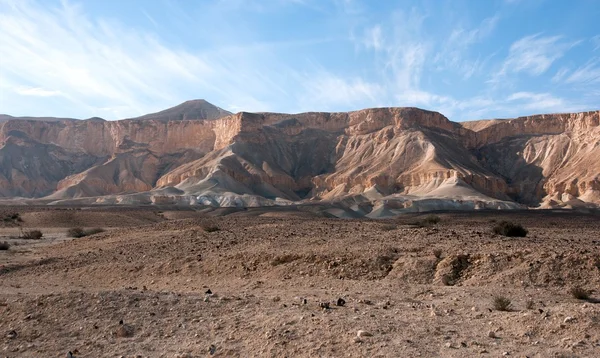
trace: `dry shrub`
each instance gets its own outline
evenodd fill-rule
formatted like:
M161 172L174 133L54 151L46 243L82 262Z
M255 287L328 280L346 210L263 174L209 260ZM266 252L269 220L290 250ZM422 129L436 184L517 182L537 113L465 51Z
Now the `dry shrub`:
M92 235L99 233L104 232L104 229L100 228L94 228L88 229L86 230L80 227L76 227L74 228L70 228L67 232L67 236L74 238L79 238Z
M218 226L214 225L204 225L202 227L204 231L209 233L216 232L221 230Z
M43 233L39 230L29 230L31 231L26 231L22 233L21 238L27 240L39 240L43 238Z
M295 254L285 254L283 255L277 256L273 258L270 263L272 266L276 266L292 262L297 260L301 258L299 255Z
M384 231L392 231L396 229L397 227L395 225L391 224L387 224L382 226L381 225L381 230Z
M79 227L74 227L76 228L72 228L68 229L67 234L68 237L76 238L80 238L85 236L85 231L83 228Z
M496 234L509 237L526 237L528 230L522 227L522 225L513 223L508 221L502 221L493 227L493 232Z
M578 286L576 286L570 289L570 291L571 295L575 298L581 300L588 300L590 296L590 291Z
M429 215L425 217L425 218L411 222L410 225L411 225L419 227L427 227L432 226L438 224L441 220L440 216L434 215Z
M526 308L530 310L534 308L535 304L533 300L528 300L526 303Z
M511 300L503 296L495 296L493 300L493 306L495 310L502 311L509 311L511 306Z

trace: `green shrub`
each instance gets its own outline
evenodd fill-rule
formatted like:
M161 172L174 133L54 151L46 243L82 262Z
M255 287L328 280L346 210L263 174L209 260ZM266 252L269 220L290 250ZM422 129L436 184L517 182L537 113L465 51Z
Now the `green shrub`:
M493 232L496 234L509 237L525 237L529 231L521 226L523 225L513 223L508 221L502 221L493 227Z

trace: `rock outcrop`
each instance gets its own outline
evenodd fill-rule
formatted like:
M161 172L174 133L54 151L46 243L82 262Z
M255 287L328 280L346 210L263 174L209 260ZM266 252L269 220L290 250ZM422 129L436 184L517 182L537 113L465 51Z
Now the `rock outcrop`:
M246 113L231 114L204 101L190 101L171 109L138 118L118 121L26 118L0 117L0 196L42 198L48 201L61 201L79 198L94 198L99 202L191 203L217 205L280 205L301 201L346 202L364 214L377 209L394 212L432 206L478 208L557 207L591 207L600 205L600 117L598 111L570 114L541 115L514 119L455 123L438 113L414 108L375 108L346 113L304 113L300 114Z

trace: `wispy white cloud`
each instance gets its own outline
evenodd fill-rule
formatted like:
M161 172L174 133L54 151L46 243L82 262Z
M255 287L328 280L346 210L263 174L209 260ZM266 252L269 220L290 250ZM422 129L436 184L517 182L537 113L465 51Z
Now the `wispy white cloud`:
M52 90L47 89L38 87L25 87L21 86L16 88L15 89L16 93L25 96L50 97L63 95L60 91Z
M286 73L290 70L272 54L279 48L294 48L316 44L324 40L308 40L272 43L253 43L236 47L212 48L206 52L195 52L164 43L155 35L110 20L89 17L82 7L64 0L57 8L32 1L0 3L0 48L7 49L0 57L0 76L4 81L2 101L22 101L22 108L32 108L17 96L60 96L70 108L79 108L80 113L98 115L110 119L131 117L162 109L191 98L204 98L208 92L218 98L208 98L232 110L265 111L273 109L273 103L260 98L275 94L286 95L282 89L282 80L266 73Z
M574 70L572 74L566 78L565 82L568 83L589 84L600 83L600 60L595 59L589 62L585 65Z
M600 50L600 35L595 35L597 36L593 36L590 40L592 42L594 49L594 51L599 50Z
M483 67L493 55L489 55L482 59L478 56L471 58L472 55L470 49L474 45L483 41L493 33L501 17L497 14L481 21L478 27L470 29L466 29L460 26L454 29L443 43L439 44L440 49L434 57L434 61L437 70L442 71L450 70L461 74L464 79L468 79L476 73L481 71Z
M541 34L534 34L520 39L511 45L508 56L505 60L501 68L493 77L491 82L497 82L506 76L511 73L526 73L532 76L538 76L546 72L556 60L562 57L565 53L580 41L566 41L563 36L541 36Z

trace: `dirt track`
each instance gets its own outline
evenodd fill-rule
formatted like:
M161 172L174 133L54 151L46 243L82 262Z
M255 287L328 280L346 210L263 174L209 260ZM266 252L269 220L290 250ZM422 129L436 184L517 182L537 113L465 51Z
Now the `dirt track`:
M348 220L294 217L288 213L284 218L255 216L251 213L236 213L223 217L208 217L192 212L139 210L43 211L22 212L24 228L39 228L51 238L41 242L22 242L0 253L0 355L11 357L63 357L70 350L78 357L170 357L239 356L295 356L465 357L469 356L588 357L600 356L600 305L593 300L600 297L600 216L541 212L507 213L440 214L442 221L435 226L419 228L409 224L420 217L408 216L392 221ZM505 219L520 222L530 230L527 238L505 238L491 234L492 222ZM79 239L67 239L64 233L71 223L87 227L104 226L107 232ZM568 292L573 285L595 290L590 301L575 300ZM509 312L491 310L493 296L504 295L513 301ZM368 331L372 336L357 338L358 330ZM0 232L9 234L14 228L7 224ZM335 306L338 297L346 300L345 306ZM329 309L322 309L319 304L329 302ZM219 230L206 232L211 226Z

